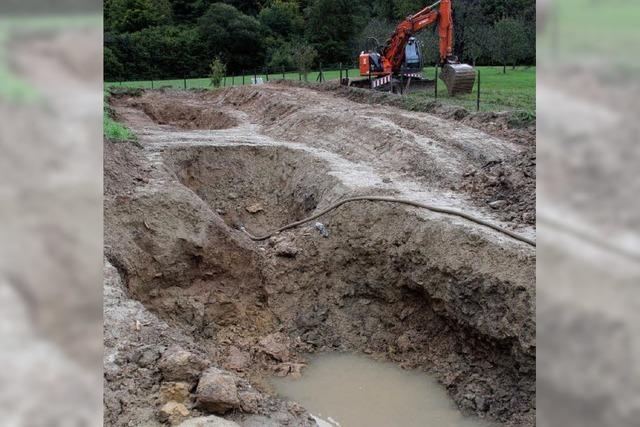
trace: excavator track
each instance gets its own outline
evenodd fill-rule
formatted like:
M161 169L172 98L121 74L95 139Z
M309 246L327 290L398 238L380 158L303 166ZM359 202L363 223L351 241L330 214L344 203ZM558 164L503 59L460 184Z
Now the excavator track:
M467 94L471 93L475 83L476 71L471 65L465 64L459 64L447 63L442 67L442 71L440 77L447 87L449 95L453 96L457 94Z

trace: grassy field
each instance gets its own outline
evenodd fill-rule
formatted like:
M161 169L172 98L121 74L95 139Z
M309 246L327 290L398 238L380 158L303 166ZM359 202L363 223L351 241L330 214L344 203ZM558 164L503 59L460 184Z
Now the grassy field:
M519 67L513 70L508 66L506 74L502 74L502 67L478 67L481 75L481 111L495 111L522 110L531 115L535 115L535 91L536 71L535 67ZM443 82L438 80L438 99L443 102L462 106L471 110L476 108L477 85L473 90L471 95L459 95L454 98L448 96ZM153 88L167 87L180 88L210 88L210 81L207 77L198 79L153 81ZM135 82L105 83L106 88L116 86L151 89L152 81L137 81ZM224 86L239 85L243 84L242 76L226 77ZM323 72L325 80L339 80L339 70ZM435 77L435 69L431 67L424 70L425 77L432 79ZM411 94L410 97L423 97L434 98L434 92ZM299 80L299 73L287 73L283 76L287 80ZM269 74L269 80L282 80L283 74ZM357 69L352 69L348 71L350 78L359 78ZM308 80L312 82L317 80L318 72L309 73ZM250 85L254 75L244 76L244 85ZM265 75L258 75L265 83L267 78Z
M502 111L521 110L535 117L536 101L536 67L518 67L514 70L508 66L504 75L502 67L477 67L480 72L481 85L480 86L480 111ZM447 94L446 87L442 81L438 78L438 98L443 102L461 106L475 111L477 95L477 80L471 94L451 97ZM435 69L425 69L425 76L431 79L435 78ZM427 97L434 98L434 93L419 94L415 93L409 97Z

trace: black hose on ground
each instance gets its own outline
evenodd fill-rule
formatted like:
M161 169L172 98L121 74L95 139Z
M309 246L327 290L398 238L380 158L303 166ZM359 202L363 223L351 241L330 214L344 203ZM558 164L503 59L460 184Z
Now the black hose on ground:
M297 227L318 218L335 209L347 203L358 201L368 201L398 203L429 210L435 212L460 217L472 222L492 229L520 241L535 247L536 243L535 241L481 219L472 216L468 214L451 209L428 205L413 201L388 197L364 196L358 196L344 199L319 212L309 217L286 225L280 228L262 236L253 236L242 226L242 230L252 241L262 241L268 239L274 235L289 229Z

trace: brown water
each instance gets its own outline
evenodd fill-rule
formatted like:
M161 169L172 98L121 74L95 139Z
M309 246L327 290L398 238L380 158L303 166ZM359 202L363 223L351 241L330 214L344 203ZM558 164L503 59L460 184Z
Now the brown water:
M282 396L298 402L308 409L322 427L487 427L491 424L482 420L463 416L447 395L444 388L433 379L421 372L403 370L393 364L377 362L362 356L346 354L323 354L312 358L302 378L298 380L286 378L273 380L273 385Z

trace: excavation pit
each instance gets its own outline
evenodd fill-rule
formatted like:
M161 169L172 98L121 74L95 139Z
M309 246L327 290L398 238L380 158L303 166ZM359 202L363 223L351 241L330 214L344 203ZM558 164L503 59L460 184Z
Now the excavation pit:
M261 147L237 145L231 146L193 148L178 148L164 152L164 159L172 169L181 183L193 191L232 227L238 229L244 227L255 234L261 234L271 229L307 216L313 212L322 198L336 188L337 180L327 175L327 168L321 161L298 150L293 150L280 147Z
M239 391L246 392L248 383L261 394L258 405L244 404L225 416L240 422L253 415L273 418L277 399L268 379L304 375L308 354L329 353L361 354L405 368L423 371L438 379L463 415L480 417L500 425L533 425L535 406L535 254L532 247L458 218L388 203L353 202L317 219L329 232L323 236L312 222L255 243L240 228L258 235L313 214L345 197L376 193L379 187L355 187L337 153L327 156L303 144L278 143L273 137L239 138L227 132L193 133L163 129L139 122L147 131L144 150L136 151L127 145L105 144L105 238L107 259L118 271L128 295L167 326L148 326L145 319L124 328L134 336L112 358L129 357L122 379L107 379L114 387L135 377L140 391L129 389L131 408L109 409L106 418L142 424L132 408L156 407L161 389L170 381L163 370L165 356L175 342L238 379ZM189 395L196 415L207 415L195 402L196 379L191 379ZM396 177L384 187L389 193L394 191ZM121 388L105 395L120 398ZM307 425L299 417L291 425ZM346 139L340 149L351 150ZM159 356L147 357L150 348ZM362 170L376 169L368 163Z
M238 125L238 120L228 113L215 106L203 106L193 105L184 100L181 102L159 102L152 98L151 100L147 99L134 103L135 107L141 110L154 122L160 125L166 125L180 129L187 130L217 130L233 128Z

